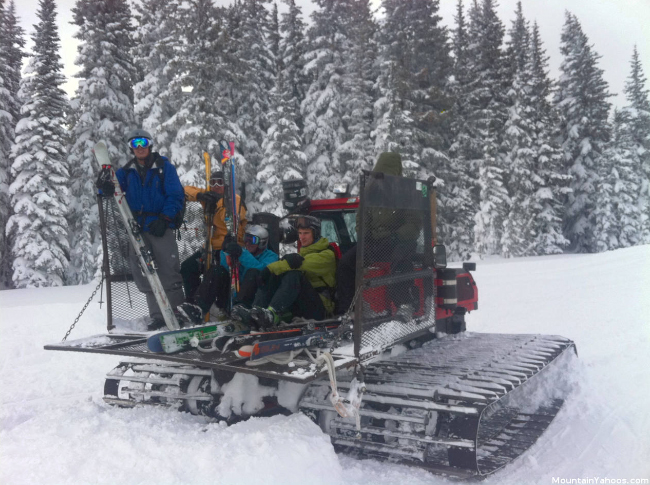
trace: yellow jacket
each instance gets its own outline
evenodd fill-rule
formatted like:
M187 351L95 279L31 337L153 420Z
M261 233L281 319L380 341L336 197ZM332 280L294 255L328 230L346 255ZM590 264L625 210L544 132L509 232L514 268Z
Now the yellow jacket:
M213 250L220 250L224 239L228 232L225 222L225 212L223 203L225 199L221 198L217 203L213 221L214 231L211 239ZM239 210L238 243L243 246L245 230L247 222L246 215L246 210L240 200L240 196L236 194L236 205ZM200 193L205 192L208 190L190 186L184 186L186 201L196 201L196 196Z

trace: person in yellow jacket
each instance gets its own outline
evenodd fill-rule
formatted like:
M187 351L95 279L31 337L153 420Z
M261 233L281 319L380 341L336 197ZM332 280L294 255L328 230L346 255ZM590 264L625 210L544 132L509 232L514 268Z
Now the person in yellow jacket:
M334 307L332 296L336 282L336 256L327 238L321 236L321 224L318 218L311 216L298 216L294 222L300 242L300 249L298 253L287 254L280 260L270 264L260 273L261 285L256 293L252 309L238 308L233 310L233 314L238 315L245 324L255 324L261 329L277 326L281 318L290 312L292 316L298 316L308 319L322 320L332 315Z
M219 267L221 249L230 242L243 246L247 221L246 216L246 209L238 194L236 197L236 203L239 219L237 242L229 241L228 232L225 220L224 191L224 180L223 171L217 169L211 173L210 190L192 186L184 186L185 197L187 201L199 201L203 206L205 212L214 207L214 215L212 221L212 236L211 240L213 253L213 268ZM201 283L200 277L202 273L204 250L200 250L193 254L181 264L181 272L185 294L185 301L193 302L194 295Z

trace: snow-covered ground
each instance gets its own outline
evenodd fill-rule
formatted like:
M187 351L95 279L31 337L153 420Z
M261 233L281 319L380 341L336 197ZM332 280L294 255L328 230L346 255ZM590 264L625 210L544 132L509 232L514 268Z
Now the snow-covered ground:
M102 403L104 375L120 360L115 356L45 351L43 345L60 341L94 286L0 291L0 404L0 483L4 484L256 484L428 484L449 483L444 479L413 468L374 461L358 461L335 454L326 436L303 415L255 419L229 427L202 418L162 409L117 409ZM479 262L475 277L479 286L480 310L468 316L468 329L480 332L560 334L575 340L580 358L575 373L576 388L549 429L529 452L485 482L492 484L570 483L570 479L628 479L650 479L650 245L594 255L571 255ZM104 312L94 301L72 333L72 339L100 333L105 329ZM590 483L624 483L594 481Z

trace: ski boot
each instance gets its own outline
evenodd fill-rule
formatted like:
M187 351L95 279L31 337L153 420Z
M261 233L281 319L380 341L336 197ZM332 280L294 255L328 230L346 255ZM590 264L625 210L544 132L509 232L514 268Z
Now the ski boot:
M199 325L203 323L203 312L201 308L197 305L186 302L178 306L178 316L182 325L182 326L189 325Z
M254 323L256 324L260 331L267 330L277 326L281 322L280 315L271 307L266 308L256 307L251 308L251 317Z

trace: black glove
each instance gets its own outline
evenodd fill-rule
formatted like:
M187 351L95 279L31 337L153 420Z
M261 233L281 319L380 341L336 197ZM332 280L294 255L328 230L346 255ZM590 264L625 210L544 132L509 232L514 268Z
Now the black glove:
M218 201L222 196L214 192L207 191L205 192L201 192L197 194L196 199L197 201L205 203L205 209L208 211L214 211L215 208Z
M301 267L303 260L304 262L304 257L297 253L291 253L286 255L281 258L281 259L286 261L291 269L297 269Z
M259 273L258 278L258 286L264 286L269 280L271 276L271 273L267 266Z
M149 231L150 235L157 237L162 237L165 233L168 227L169 223L169 218L161 215L159 218L152 222L149 226Z
M115 191L115 186L112 180L112 176L111 169L107 168L102 168L98 175L95 185L102 193L101 195L104 197L110 197L114 195Z
M225 252L231 256L237 258L242 255L242 248L235 242L230 242L225 245L222 246Z
M222 248L224 248L229 245L236 242L235 238L230 234L226 234L222 242Z

